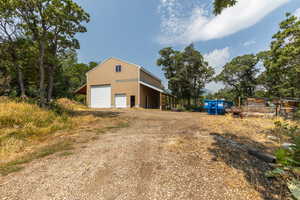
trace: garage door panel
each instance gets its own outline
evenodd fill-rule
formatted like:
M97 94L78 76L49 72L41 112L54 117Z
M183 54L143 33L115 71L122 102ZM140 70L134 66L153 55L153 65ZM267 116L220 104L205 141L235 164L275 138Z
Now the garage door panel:
M91 89L91 107L94 108L111 108L111 86L107 85L103 86L92 86Z
M127 101L126 94L116 94L115 97L115 102L116 108L126 108L127 106Z

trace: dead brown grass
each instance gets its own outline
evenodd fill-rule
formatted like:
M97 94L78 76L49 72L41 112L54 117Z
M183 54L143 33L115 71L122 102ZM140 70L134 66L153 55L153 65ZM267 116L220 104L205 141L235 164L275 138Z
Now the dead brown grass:
M200 122L203 128L211 133L215 133L227 135L235 135L241 138L248 138L256 142L266 145L272 149L276 148L279 144L271 141L267 136L272 135L272 131L275 127L274 122L279 121L285 121L281 118L259 118L251 117L242 119L238 118L235 118L230 115L225 116L207 116L204 122ZM294 124L297 122L288 121L289 124Z
M9 160L10 157L21 152L31 144L41 142L47 139L51 134L55 133L60 130L65 130L69 129L73 127L73 121L66 116L60 116L50 110L42 109L36 105L23 102L18 102L11 100L7 100L0 103L0 163L4 160Z
M119 128L124 128L129 125L126 119L121 119L118 114L113 112L97 111L90 110L86 107L80 104L67 99L59 99L56 104L66 110L73 112L69 115L65 113L61 115L49 110L40 109L37 105L21 102L17 102L7 99L0 101L0 173L5 175L12 172L22 169L24 163L30 162L34 159L41 158L40 154L47 156L48 154L41 153L48 149L49 155L58 152L68 150L64 148L55 148L61 146L61 141L68 141L74 145L83 141L88 142L94 140L96 135L102 134L108 131Z
M272 169L270 165L252 156L247 153L247 147L257 149L263 152L267 152L273 154L280 144L276 141L272 141L268 136L273 134L274 124L275 121L284 121L280 118L269 119L263 118L243 118L245 119L234 118L230 115L224 116L199 115L195 114L193 119L197 118L199 127L190 126L185 128L184 132L180 132L168 141L163 147L168 151L181 155L183 160L189 164L197 165L200 159L202 164L209 163L206 167L208 171L214 171L222 176L222 173L226 174L223 179L225 185L236 190L245 191L253 191L247 194L252 199L286 199L288 193L284 183L274 179L268 179L265 175L266 172ZM289 121L288 124L294 124L297 122ZM187 125L189 122L187 121L183 124Z
M279 144L270 140L267 136L272 135L272 131L275 127L274 122L277 121L283 121L283 118L276 118L272 119L266 118L246 118L242 119L238 118L235 118L230 115L222 116L218 116L204 115L199 118L199 127L190 127L193 129L192 132L197 133L204 139L211 137L210 135L215 134L239 138L239 141L243 143L243 138L247 138L255 142L268 146L271 150L277 147ZM172 139L167 146L167 148L175 150L176 149L187 149L192 147L190 146L196 146L195 149L201 148L201 144L196 143L200 141L199 138L192 138L184 136L179 136ZM294 124L297 122L288 121L288 123ZM185 122L186 125L189 122ZM185 131L189 131L186 128Z
M56 103L61 107L67 110L78 110L76 111L81 110L86 110L87 108L86 106L73 100L71 100L67 98L63 98L56 100Z

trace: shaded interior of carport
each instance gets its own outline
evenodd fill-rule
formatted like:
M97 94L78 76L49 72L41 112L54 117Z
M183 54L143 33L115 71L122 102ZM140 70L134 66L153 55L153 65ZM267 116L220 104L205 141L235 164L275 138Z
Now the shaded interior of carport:
M147 108L155 109L159 109L166 110L171 109L176 107L176 98L173 96L164 92L163 90L155 87L146 83L142 82L140 82L140 107Z
M151 88L150 87L143 84L140 84L140 107L144 108L159 109L160 107L160 96L161 92L155 89Z

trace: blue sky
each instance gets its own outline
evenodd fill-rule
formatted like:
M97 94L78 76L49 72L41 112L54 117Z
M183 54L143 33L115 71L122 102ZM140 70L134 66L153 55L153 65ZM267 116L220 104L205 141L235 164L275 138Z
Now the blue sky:
M205 57L210 64L219 72L224 64L235 56L251 53L256 53L262 50L268 49L272 35L278 31L278 25L285 17L286 11L300 15L300 0L240 0L240 2L236 7L225 10L221 15L216 17L211 14L211 1L201 0L105 0L98 1L93 0L76 0L91 16L91 21L87 24L88 32L77 36L81 44L81 48L78 52L80 62L86 62L94 61L99 62L110 57L116 57L141 65L162 79L165 85L167 83L160 68L156 64L159 50L165 47L170 46L180 50L193 41L194 45ZM212 91L219 89L223 84L208 84L207 88Z

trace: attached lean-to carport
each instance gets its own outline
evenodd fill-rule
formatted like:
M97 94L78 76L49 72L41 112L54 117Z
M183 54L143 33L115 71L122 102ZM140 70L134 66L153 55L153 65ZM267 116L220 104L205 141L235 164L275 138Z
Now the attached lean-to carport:
M144 81L139 81L140 85L140 107L154 109L169 110L176 107L176 98L173 96L169 94L168 94L163 90L147 83L143 82Z
M154 86L149 84L142 81L139 81L139 89L140 103L140 107L144 108L155 109L160 109L160 94L164 91Z

